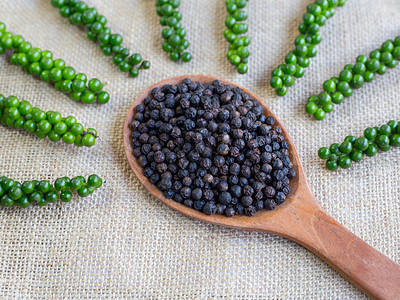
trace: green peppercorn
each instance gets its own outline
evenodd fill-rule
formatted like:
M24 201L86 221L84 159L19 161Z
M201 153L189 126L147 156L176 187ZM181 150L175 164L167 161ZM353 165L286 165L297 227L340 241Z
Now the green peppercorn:
M325 147L321 147L323 148L320 148L318 152L318 156L322 159L327 159L330 155L331 154L329 149Z
M182 61L184 62L188 62L192 59L192 55L188 52L184 52L186 53L183 53L182 57Z
M390 140L388 136L386 135L379 135L375 140L377 145L381 150L386 151L390 149Z
M325 163L327 169L333 171L337 170L339 166L337 161L335 160L330 160L326 161L326 165Z
M382 135L390 135L392 132L391 126L386 124L382 125L379 129L379 134Z
M352 161L356 162L360 162L362 160L363 156L364 155L362 151L358 150L355 150L351 152L350 157Z
M397 147L399 147L400 145L400 134L393 134L390 138L390 145Z
M358 150L363 151L364 151L368 148L369 144L368 139L365 137L361 137L357 139L355 143L355 146Z
M333 93L336 89L336 85L332 80L328 80L323 83L323 89L328 93Z
M339 157L338 162L339 166L344 169L346 169L350 167L351 167L352 163L352 162L349 156L345 155L343 155Z
M101 82L96 78L92 78L88 83L89 90L94 93L96 93L102 90L103 86Z
M314 114L314 118L317 120L321 120L325 118L325 111L322 109L317 109L317 110Z
M347 141L344 141L340 146L340 150L342 153L346 153L347 154L351 152L353 150L352 143Z
M276 94L279 96L285 96L287 92L287 88L286 86L282 86L281 88L276 89Z
M333 143L329 148L330 152L333 154L338 154L342 153L340 151L340 145L337 143Z
M331 101L336 104L340 104L343 100L344 98L343 94L339 92L336 92L331 95Z

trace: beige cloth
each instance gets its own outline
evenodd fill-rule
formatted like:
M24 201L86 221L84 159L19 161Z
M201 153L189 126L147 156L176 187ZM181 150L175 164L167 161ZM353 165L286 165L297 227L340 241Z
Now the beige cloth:
M392 119L400 120L399 101L400 66L356 91L321 122L314 121L305 114L303 106L308 96L320 92L323 81L338 74L345 64L354 63L358 54L367 54L388 39L400 34L400 2L396 0L353 0L336 10L336 14L321 30L323 40L302 79L297 80L285 98L278 98L267 84L272 69L282 63L298 33L297 28L310 0L251 0L247 6L251 56L248 75L238 75L225 58L228 45L223 36L225 14L225 0L182 0L181 8L193 58L190 64L173 63L161 49L161 29L153 0L86 1L107 16L109 28L124 36L124 45L150 59L153 66L135 79L129 78L114 66L111 58L105 57L97 45L87 39L85 33L68 23L47 0L1 0L0 5L0 18L11 32L20 34L35 46L53 51L55 57L62 58L78 71L105 81L112 100L105 106L77 104L51 86L27 74L1 57L0 93L27 99L44 110L57 110L66 116L72 114L86 126L96 128L101 136L94 148L84 149L39 139L20 130L0 127L0 173L21 181L32 179L48 179L54 181L57 177L98 174L106 180L104 187L87 198L41 207L0 209L0 298L56 298L231 299L362 299L367 297L316 256L297 244L281 237L261 233L222 228L189 219L172 210L151 196L141 185L131 171L125 156L122 139L123 122L131 103L146 87L165 78L186 74L210 74L223 77L250 89L267 102L285 124L296 145L313 191L326 210L347 228L400 264L400 200L399 169L400 149L395 149L364 160L350 169L333 173L326 170L316 153L319 147L342 141L349 134L360 136L366 127L380 125Z

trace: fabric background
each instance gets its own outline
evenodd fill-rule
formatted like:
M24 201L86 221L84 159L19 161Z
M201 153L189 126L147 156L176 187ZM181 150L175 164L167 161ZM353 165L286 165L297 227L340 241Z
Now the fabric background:
M105 82L112 99L107 105L79 105L51 86L24 73L20 67L12 66L3 55L0 59L0 93L26 99L44 110L57 110L64 115L73 115L86 126L96 128L101 137L92 149L83 149L39 139L18 129L0 128L0 173L18 180L45 179L54 181L57 177L98 174L107 182L90 197L43 207L0 209L0 298L129 298L154 299L366 299L363 294L315 255L293 242L278 236L223 228L191 220L168 208L145 190L131 171L124 153L122 137L123 122L132 102L146 87L165 78L187 74L209 74L223 77L248 88L265 100L285 124L298 150L311 188L325 209L344 226L400 264L400 200L399 169L400 149L394 149L363 161L350 169L332 173L326 170L316 153L319 147L342 141L349 134L360 136L366 127L380 125L392 119L400 120L399 99L400 66L368 84L339 106L322 122L316 122L305 114L303 106L308 96L320 92L323 81L338 74L346 63L353 63L358 55L367 54L386 40L400 34L400 2L396 0L353 0L337 10L335 15L321 30L323 40L304 77L296 82L284 98L278 98L267 84L271 70L282 62L298 33L297 28L310 0L251 0L247 6L251 56L248 75L238 75L225 58L228 44L223 37L226 1L204 0L182 0L183 24L188 33L193 60L188 64L172 63L161 49L161 28L153 0L86 1L108 18L108 27L124 36L124 45L150 59L153 66L133 79L122 73L81 30L69 24L47 0L0 0L0 20L5 22L9 31L20 34L35 46L53 51L55 57L63 59L77 70Z

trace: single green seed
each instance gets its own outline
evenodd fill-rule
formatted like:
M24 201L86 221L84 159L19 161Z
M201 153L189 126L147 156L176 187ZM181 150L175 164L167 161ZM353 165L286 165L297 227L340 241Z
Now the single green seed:
M379 135L390 135L392 133L391 126L386 124L384 125L382 125L379 129Z
M397 147L399 147L400 145L400 134L393 134L390 138L390 145Z
M366 150L364 152L367 156L372 157L376 155L378 150L377 146L374 144L370 144Z
M320 109L317 110L314 114L314 118L317 120L323 120L325 117L325 112L324 110L320 108Z
M336 85L332 80L328 80L323 83L323 89L328 93L333 93L336 89Z
M366 138L370 141L376 140L374 139L376 138L378 133L376 129L372 127L370 128L365 129L364 134L365 138Z
M270 79L270 86L275 89L279 89L278 88L282 87L282 79L279 77L275 76Z
M338 162L339 166L344 169L350 168L352 164L352 162L349 156L345 155L341 155L343 156L339 157Z
M326 165L325 163L327 169L333 171L337 170L339 166L336 160L330 160L326 161Z
M353 149L352 144L351 142L345 141L340 145L340 151L343 153L349 154Z
M248 70L248 66L244 63L242 63L238 65L237 66L236 68L239 74L246 74Z
M355 148L356 148L361 151L365 151L368 148L369 144L368 139L365 137L362 137L358 138L355 142Z
M318 156L322 159L327 159L331 153L330 154L330 150L326 147L323 147L319 149L318 152Z
M287 88L286 86L282 86L281 88L276 89L276 94L279 96L285 96L287 92Z
M350 157L352 161L356 162L360 162L362 159L364 155L362 151L356 150L355 150L351 152Z

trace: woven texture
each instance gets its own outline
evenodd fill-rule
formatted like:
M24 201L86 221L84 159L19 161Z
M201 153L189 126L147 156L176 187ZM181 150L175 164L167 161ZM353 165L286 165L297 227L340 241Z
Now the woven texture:
M325 209L347 228L400 264L400 199L399 169L400 149L394 149L363 161L350 169L332 173L326 170L316 153L319 147L342 141L349 133L359 137L366 127L380 125L392 119L400 120L399 96L400 67L393 69L356 91L321 122L314 121L304 113L304 104L308 96L320 92L323 81L338 74L345 64L354 62L358 55L367 54L386 40L400 34L400 2L396 0L352 0L339 9L321 30L323 40L304 77L296 81L285 98L278 98L267 84L271 70L280 64L290 49L309 0L251 0L247 6L251 56L247 76L238 75L226 60L227 44L223 37L226 1L204 0L183 0L180 9L183 14L182 23L188 33L193 60L189 64L172 63L161 49L161 28L153 0L86 1L107 17L110 28L124 37L124 45L152 61L152 69L143 71L136 79L127 78L81 30L69 24L47 0L1 0L0 5L0 18L11 32L20 34L35 46L52 51L57 58L62 58L77 70L107 83L106 89L113 98L105 106L77 104L51 86L24 73L21 68L11 65L4 56L0 57L0 93L26 99L44 110L57 110L63 115L73 115L85 126L96 128L101 136L94 148L84 149L39 139L20 130L0 127L0 173L18 180L45 179L53 181L58 177L97 174L106 180L104 186L89 197L43 207L0 209L0 275L0 298L58 298L227 299L366 299L362 293L316 256L295 243L280 237L261 233L222 228L189 219L170 209L150 195L141 185L130 169L124 153L122 137L123 123L131 103L148 86L165 78L187 74L208 74L223 77L248 88L265 100L285 124L298 150L311 188Z

